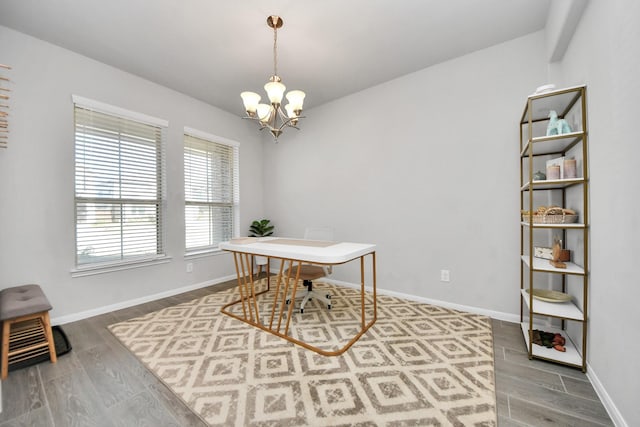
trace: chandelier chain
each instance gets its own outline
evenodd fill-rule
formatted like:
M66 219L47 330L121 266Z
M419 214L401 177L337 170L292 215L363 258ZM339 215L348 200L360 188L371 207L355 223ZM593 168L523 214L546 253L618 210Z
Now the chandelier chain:
M277 29L274 25L274 42L273 47L274 67L274 76L278 76L277 67Z

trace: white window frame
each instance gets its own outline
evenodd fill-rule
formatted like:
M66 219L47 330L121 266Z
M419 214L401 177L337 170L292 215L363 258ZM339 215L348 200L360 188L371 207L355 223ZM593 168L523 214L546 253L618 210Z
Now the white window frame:
M158 210L157 227L157 250L155 254L147 254L134 257L124 257L121 252L121 259L102 262L78 263L78 225L77 210L78 204L89 201L86 197L79 196L76 192L76 180L75 176L76 160L76 127L74 123L74 228L75 268L71 270L71 275L75 277L133 268L156 264L169 262L171 258L166 255L165 223L166 197L165 166L166 162L165 149L168 121L79 96L72 95L74 118L77 108L89 110L117 117L122 119L155 127L160 128L160 153L159 172L157 178L157 184L159 188L155 201Z
M240 212L240 167L239 163L240 149L240 143L229 139L188 127L184 127L183 144L183 165L185 160L186 138L188 136L213 144L225 145L233 148L233 175L232 179L233 185L233 201L229 204L232 208L232 234L228 238L238 237L240 228L239 224ZM211 254L221 253L216 243L209 246L187 247L187 206L199 205L204 206L215 206L219 204L212 202L193 201L187 199L187 172L185 169L184 174L184 187L185 193L184 206L185 222L184 220L185 254L186 258L210 255Z

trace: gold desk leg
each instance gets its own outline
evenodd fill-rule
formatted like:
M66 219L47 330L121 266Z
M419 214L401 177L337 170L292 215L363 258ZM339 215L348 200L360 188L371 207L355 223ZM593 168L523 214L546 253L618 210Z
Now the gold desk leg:
M242 255L236 252L233 252L234 257L234 261L237 275L238 287L242 304L243 316L245 318L247 318L247 312L245 306L245 301L242 284L241 277L243 277L240 271L238 263L238 257L242 257L240 256Z
M269 329L273 329L273 323L277 304L280 293L280 288L281 288L283 268L285 263L281 261L276 287L274 301L272 308L271 316L270 318ZM283 301L286 299L286 293L283 297ZM267 267L267 272L269 275L269 267ZM268 284L267 290L269 290L269 282Z
M365 327L365 320L366 322L365 315L365 281L364 256L362 256L361 258L360 256L361 274L361 327L363 331Z
M270 263L271 258L269 257L267 257L266 271L267 283L267 290L270 290Z
M255 283L253 279L252 271L253 269L253 265L248 263L250 262L249 254L245 254L245 259L247 266L249 282L251 289L251 297L253 302L255 317L257 323L262 323L260 317L257 301L255 289Z
M247 282L248 278L246 272L245 257L243 257L243 254L239 254L242 278L242 286L244 291L245 299L247 303L247 307L249 315L249 320L254 321L254 314L253 309L251 303L251 296L249 284ZM243 303L244 305L244 300Z
M287 277L284 281L283 297L285 298L289 291L291 271L293 263L293 260L289 260L289 264ZM281 327L281 323L284 311L285 305L281 303L279 310L277 325L276 331L279 333ZM283 280L283 276L281 275L278 281ZM281 264L284 265L284 259Z
M221 312L229 316L280 337L288 341L325 356L334 356L342 354L352 346L377 320L377 297L376 256L375 252L371 252L372 258L373 304L373 317L367 324L365 316L365 277L364 258L367 254L360 257L361 265L361 314L362 318L361 329L344 347L335 351L327 351L311 345L292 337L288 336L290 321L292 317L300 270L302 262L298 261L298 269L292 288L292 303L287 311L287 320L284 333L280 333L282 318L284 314L284 301L291 285L291 274L294 260L283 260L278 277L275 301L278 299L284 282L283 297L277 318L277 327L273 330L273 323L276 307L275 302L272 311L269 327L263 325L259 321L253 321L250 299L253 299L257 316L257 296L268 292L269 288L260 292L256 293L252 273L248 276L252 291L250 296L243 260L239 258L242 269L238 267L238 262L235 257L237 253L233 252L236 263L236 268L241 299L229 303L222 307ZM243 317L228 311L227 308L239 303L243 303ZM283 268L286 261L290 262L287 277L283 279ZM244 306L245 300L247 300L250 316L248 317ZM246 297L243 294L243 284Z
M296 293L301 269L302 262L298 260L298 266L295 279L293 283L293 287L292 291L291 302L289 305L285 330L285 336L288 336L288 333L291 319L293 315L293 309L294 311ZM288 279L289 281L290 274L289 275ZM291 270L290 268L289 274Z
M376 253L372 251L372 268L373 290L373 299L374 313L374 317L373 321L374 323L377 319L377 291L376 280L377 282L376 273Z
M233 252L237 276L238 288L240 295L240 299L226 304L221 308L221 312L229 316L267 331L271 330L261 325L256 301L258 296L269 291L269 287L265 290L256 293L252 274L247 275L246 267L250 266L248 256L244 260L241 253L237 252ZM226 309L237 304L242 304L242 316L236 315ZM256 317L254 322L253 309L255 308ZM254 306L253 308L251 303L253 299ZM249 284L247 281L249 278Z

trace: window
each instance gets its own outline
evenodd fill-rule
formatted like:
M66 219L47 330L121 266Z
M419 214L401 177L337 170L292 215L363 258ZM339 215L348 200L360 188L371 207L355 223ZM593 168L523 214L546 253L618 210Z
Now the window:
M239 147L237 143L193 130L185 129L184 144L185 215L185 244L187 252L216 250L219 243L231 239L238 228L238 167Z
M76 263L77 267L86 267L104 263L119 264L153 259L163 255L162 211L163 193L163 129L167 124L163 121L74 96L75 124L75 189Z

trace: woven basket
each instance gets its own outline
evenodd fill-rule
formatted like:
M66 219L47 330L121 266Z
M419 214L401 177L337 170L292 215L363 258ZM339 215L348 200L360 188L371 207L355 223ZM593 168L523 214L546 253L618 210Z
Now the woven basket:
M552 215L544 214L533 215L533 224L567 224L574 223L578 220L578 215L570 215L562 214L560 215L556 214ZM522 215L522 221L528 223L530 219L530 215Z
M547 208L541 207L536 211L535 211L532 219L534 224L568 224L577 222L578 216L573 211L555 206L552 206ZM522 211L522 218L523 222L529 222L530 218L528 211Z

